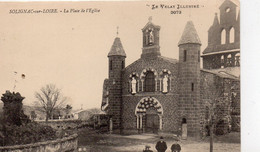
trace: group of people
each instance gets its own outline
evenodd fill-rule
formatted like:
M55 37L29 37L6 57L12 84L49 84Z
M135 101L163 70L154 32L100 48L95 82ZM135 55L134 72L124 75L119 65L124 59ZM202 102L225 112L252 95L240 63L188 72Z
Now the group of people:
M163 137L160 137L160 141L158 141L155 147L157 151L158 152L165 152L167 149L167 145L165 141L164 142ZM171 149L172 152L179 152L181 151L181 147L179 143L178 142L179 140L177 139L175 143L172 144ZM150 147L151 146L146 146L145 150L142 151L145 152L153 152L149 149Z

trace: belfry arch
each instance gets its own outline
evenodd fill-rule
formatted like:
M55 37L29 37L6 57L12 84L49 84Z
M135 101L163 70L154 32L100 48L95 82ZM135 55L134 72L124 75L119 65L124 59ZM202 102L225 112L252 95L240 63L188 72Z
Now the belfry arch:
M156 128L158 127L159 130L162 130L162 122L163 108L161 104L156 98L152 97L143 97L138 103L135 109L136 121L137 129L143 129L148 127L152 124ZM150 117L151 116L153 117Z

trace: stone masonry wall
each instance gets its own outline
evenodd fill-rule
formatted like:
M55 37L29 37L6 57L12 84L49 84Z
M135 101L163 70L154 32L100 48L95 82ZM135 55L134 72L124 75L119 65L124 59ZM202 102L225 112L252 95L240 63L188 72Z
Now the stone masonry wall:
M122 70L124 67L125 56L112 56L110 57L109 58L109 62L112 61L112 65L111 65L109 65L109 105L108 114L111 115L112 115L113 124L113 128L115 129L119 129L120 128L121 116L121 112L122 106L121 108L122 98ZM111 69L110 70L110 66L113 68Z
M138 95L130 96L132 95L127 95L123 96L123 108L122 110L124 111L122 116L123 124L123 129L128 130L136 130L137 126L136 122L135 109L138 103L142 98L147 97L151 97L149 96L156 98L161 104L163 109L162 122L162 131L171 132L176 132L180 126L179 122L178 111L178 96L176 93L175 95L170 93L170 94L165 95L159 94L151 94L147 93L147 94ZM143 126L145 129L145 117L143 120Z
M75 134L68 137L64 137L64 138L51 141L40 142L31 144L22 145L8 146L4 147L0 147L0 151L3 152L77 152L78 142L77 134Z
M199 137L200 135L200 118L201 112L200 91L200 68L199 57L200 45L198 44L184 44L179 46L179 74L178 78L179 82L179 112L181 119L186 119L188 135L189 136ZM187 52L186 56L186 62L184 59L184 50L188 51Z
M178 109L178 92L177 94L178 86L177 77L178 71L178 67L177 60L165 58L166 57L159 57L152 59L147 60L142 58L136 61L127 67L124 72L123 77L123 91L122 114L122 124L124 130L137 130L136 123L135 109L138 103L142 98L147 97L153 97L157 99L161 104L163 109L162 122L162 131L176 131L180 127L177 109ZM143 70L148 69L154 69L159 76L155 78L157 87L155 92L147 92L141 91L141 84L139 84L139 91L134 95L132 95L129 89L129 76L134 72L139 75L139 83L141 83L140 76ZM170 77L170 88L169 92L165 94L160 91L160 73L164 70L162 69L166 69L171 72ZM145 128L145 122L143 124ZM145 121L144 117L143 121Z
M201 128L202 126L202 131L206 132L205 128L207 124L207 119L206 102L217 99L223 101L223 105L219 110L218 109L216 114L219 121L220 122L216 122L215 131L217 133L224 134L228 133L232 129L233 131L238 130L238 125L240 126L240 93L240 85L239 80L231 79L227 78L223 78L215 74L207 72L201 71L201 101L203 106L202 109L203 112L201 116L202 117ZM235 100L233 97L235 93L236 95ZM232 128L230 128L229 126L230 124ZM234 113L231 112L233 111Z

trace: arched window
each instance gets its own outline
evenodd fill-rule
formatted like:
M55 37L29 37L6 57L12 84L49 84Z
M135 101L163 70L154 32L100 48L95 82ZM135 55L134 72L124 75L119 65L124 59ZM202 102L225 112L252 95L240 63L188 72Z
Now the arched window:
M232 57L230 53L227 57L227 64L228 66L232 66Z
M236 66L240 66L240 53L237 53L235 56L235 64Z
M145 79L144 83L145 81L145 88L144 88L146 92L154 92L155 90L155 77L153 72L149 71L148 71L146 75Z
M224 28L221 32L221 44L225 44L226 42L226 30Z
M235 39L235 32L233 27L231 27L229 37L229 41L230 43L234 43Z
M224 55L222 55L221 58L221 68L224 68Z

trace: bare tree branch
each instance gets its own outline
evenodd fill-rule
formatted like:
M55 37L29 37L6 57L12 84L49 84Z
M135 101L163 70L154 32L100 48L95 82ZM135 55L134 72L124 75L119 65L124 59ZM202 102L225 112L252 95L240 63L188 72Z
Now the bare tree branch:
M61 90L57 88L56 87L54 84L47 84L46 86L41 88L40 91L35 93L35 97L37 100L37 104L40 105L41 109L46 113L46 122L53 114L54 110L55 110L62 107L64 108L66 103L67 98L62 96Z

